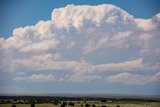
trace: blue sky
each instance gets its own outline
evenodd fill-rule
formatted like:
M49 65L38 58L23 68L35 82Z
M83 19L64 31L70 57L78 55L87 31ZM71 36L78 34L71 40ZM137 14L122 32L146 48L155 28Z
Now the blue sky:
M69 4L82 5L88 5L107 4L113 4L125 10L131 14L138 18L150 18L160 12L160 4L159 0L136 0L132 1L122 0L121 1L117 0L44 0L29 0L25 1L19 0L1 0L0 3L0 24L1 22L0 31L0 35L5 38L6 38L12 35L12 32L14 28L20 27L28 25L32 25L36 24L39 20L49 20L51 15L52 10L55 8L63 7Z
M160 95L159 91L160 87L159 81L160 81L160 60L159 39L160 41L159 33L160 23L160 4L159 0L132 0L134 1L120 0L28 0L24 1L20 0L1 0L0 3L0 69L0 93L82 93L107 93L130 94L155 95ZM89 6L83 6L85 5L91 5Z

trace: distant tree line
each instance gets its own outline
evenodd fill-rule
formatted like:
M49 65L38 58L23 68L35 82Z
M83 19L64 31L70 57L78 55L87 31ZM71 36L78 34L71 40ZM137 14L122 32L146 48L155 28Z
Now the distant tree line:
M114 102L123 101L123 102L127 101L128 102L136 101L147 102L160 102L160 99L154 99L132 98L108 98L92 97L67 97L51 96L0 96L0 104L8 104L6 103L12 104L10 103L15 104L28 104L35 103L39 104L46 103L52 103L56 105L58 105L58 103L61 103L67 101L84 101L85 104L86 102L87 101L94 101L109 102L107 101ZM69 103L69 105L73 106L74 105L73 103Z

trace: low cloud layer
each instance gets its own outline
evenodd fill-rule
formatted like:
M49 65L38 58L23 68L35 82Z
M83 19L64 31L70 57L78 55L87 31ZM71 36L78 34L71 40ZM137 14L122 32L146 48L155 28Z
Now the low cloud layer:
M107 77L106 80L107 82L116 83L121 83L133 85L133 84L135 85L139 84L137 85L142 85L148 83L156 81L159 81L160 72L155 75L151 76L147 76L143 75L133 74L125 72L123 73L118 74L111 76Z
M159 81L159 75L157 76L159 72L160 68L160 30L160 14L158 14L149 19L144 19L136 18L118 7L111 5L103 5L93 6L85 5L79 6L69 5L63 8L54 9L51 16L51 20L45 21L39 21L36 25L32 26L28 26L14 29L12 36L6 39L0 37L0 72L9 72L18 74L22 71L28 73L37 72L37 74L33 74L30 76L19 77L15 77L14 80L41 81L57 81L52 74L47 75L39 74L40 71L49 72L53 73L58 71L59 72L65 72L66 76L62 77L59 75L55 75L59 78L65 78L61 80L76 82L89 81L97 79L101 79L106 81L105 77L109 77L106 79L111 82L118 82L136 84L142 84L150 82L155 82L155 79L152 78L156 76L156 81ZM104 75L104 77L100 76L102 74L108 72L117 72L117 75ZM153 76L145 75L145 72L149 70L153 72ZM144 73L141 75L133 71L141 71ZM127 72L133 72L131 74ZM131 81L135 79L137 81Z

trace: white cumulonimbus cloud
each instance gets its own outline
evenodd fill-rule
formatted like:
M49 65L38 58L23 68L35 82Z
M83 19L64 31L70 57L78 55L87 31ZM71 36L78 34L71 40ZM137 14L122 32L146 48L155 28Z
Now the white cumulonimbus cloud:
M68 80L76 80L73 78L78 76L81 78L78 81L90 79L88 80L103 78L96 74L111 71L117 71L122 72L138 70L145 71L147 69L154 71L160 70L160 31L160 14L158 14L149 19L145 19L135 18L131 15L118 7L111 5L104 4L104 5L93 6L85 5L79 6L69 5L63 8L54 9L52 13L51 20L38 22L35 26L28 26L14 29L12 36L6 39L0 38L0 71L10 71L14 72L27 71L63 71L67 72L69 76ZM22 78L18 78L15 80L22 80L27 78L31 78L28 80L33 80L35 76L27 77ZM134 74L134 78L138 79L138 74ZM112 80L112 75L108 80ZM127 77L131 75L127 73ZM92 76L94 73L97 75ZM142 78L146 78L144 75ZM45 76L39 75L41 77ZM83 76L86 74L87 76Z

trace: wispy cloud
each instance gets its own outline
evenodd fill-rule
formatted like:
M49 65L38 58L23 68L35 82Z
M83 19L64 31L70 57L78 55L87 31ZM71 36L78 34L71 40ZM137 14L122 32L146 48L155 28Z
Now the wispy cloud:
M122 83L132 85L134 84L135 86L135 84L138 85L136 84L141 85L146 84L151 82L160 81L160 72L159 72L155 75L149 76L136 74L132 74L127 72L123 72L125 73L122 73L110 76L106 78L107 83L108 82L115 83Z
M54 75L50 74L46 75L44 74L32 74L34 75L26 76L19 76L13 79L17 81L21 81L34 82L43 82L54 81L55 79Z

